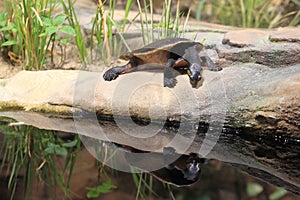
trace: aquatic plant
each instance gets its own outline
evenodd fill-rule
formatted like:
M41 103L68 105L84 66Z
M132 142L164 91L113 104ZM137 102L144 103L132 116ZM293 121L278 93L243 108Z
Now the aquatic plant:
M39 181L46 183L49 187L50 190L56 186L58 186L64 193L68 197L69 187L77 155L81 148L79 136L75 135L69 139L65 140L57 135L57 131L51 131L41 130L31 126L26 126L21 123L15 123L13 120L5 118L1 118L0 129L4 133L4 138L1 149L2 161L0 168L0 174L8 176L8 187L11 192L11 199L13 199L18 183L23 180L25 196L29 198L31 194L34 177L39 177ZM64 164L61 170L57 165L58 157L64 158ZM21 173L23 177L20 180Z

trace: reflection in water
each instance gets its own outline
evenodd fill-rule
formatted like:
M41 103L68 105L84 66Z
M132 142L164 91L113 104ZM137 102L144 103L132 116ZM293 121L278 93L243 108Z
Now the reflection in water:
M282 190L253 178L258 177L265 181L285 188L297 195L299 190L297 183L299 171L299 143L285 142L281 144L268 138L256 137L247 138L245 132L234 134L227 132L223 133L208 160L200 158L195 154L181 155L177 153L171 148L157 149L152 152L120 144L124 140L125 136L119 133L113 122L102 120L101 127L106 130L114 140L119 139L117 143L109 143L90 137L91 142L89 146L80 144L79 136L57 131L47 131L28 126L17 124L10 124L11 120L0 118L0 138L2 147L9 147L9 156L18 156L16 161L20 175L15 172L12 179L25 184L16 186L15 191L18 197L22 197L24 188L32 193L32 199L50 199L55 192L57 198L66 195L72 199L86 199L86 187L99 188L102 184L111 182L118 187L118 190L112 190L107 196L102 193L98 199L113 199L122 196L131 195L129 199L133 199L136 195L135 191L140 190L133 183L134 175L110 169L104 165L112 166L115 160L127 166L133 166L141 172L147 172L159 180L153 179L153 185L151 189L158 195L150 199L169 199L168 192L161 182L177 186L190 185L190 187L172 187L175 197L183 199L197 199L201 198L210 199L249 199L248 186L255 182L262 187L262 192L256 194L255 199L268 199L268 196ZM72 119L46 118L42 116L27 116L22 121L29 119L34 122L45 119L42 124L55 124L53 129L66 130L64 126L71 128ZM1 157L2 161L10 161L11 166L1 163L4 167L1 176L0 183L2 188L1 192L6 189L13 169L14 160ZM152 142L161 141L171 135L172 131L176 131L176 128L169 127L161 133L158 138L153 138ZM86 150L92 148L99 154L106 154L102 165ZM93 126L85 117L81 123L87 130ZM43 178L33 182L33 187L28 186L35 175L50 180L49 184ZM138 140L147 147L153 147L155 144L145 140ZM285 191L283 199L298 199ZM198 132L194 143L201 141L202 132ZM3 137L11 138L10 143L4 143ZM240 173L236 168L248 173L254 177ZM12 141L17 141L24 146L13 145ZM77 164L62 164L70 161ZM56 181L56 185L52 186L51 181ZM18 118L23 115L21 113L17 113ZM7 155L2 150L1 156ZM91 129L91 133L95 133L95 129ZM25 163L19 158L26 159ZM86 136L80 136L81 140ZM100 170L96 167L101 165ZM263 169L258 166L265 166ZM118 176L113 175L118 172ZM140 183L144 185L144 180ZM36 190L34 188L44 188ZM27 129L28 133L24 134ZM72 170L68 170L69 166ZM153 194L151 190L149 194Z
M161 181L170 184L180 187L181 186L188 186L198 181L201 173L201 167L200 165L204 163L205 159L199 158L197 154L192 153L189 155L181 155L177 154L173 148L169 147L164 148L163 153L149 152L139 150L126 145L122 145L114 143L106 142L105 144L110 147L114 147L125 152L125 156L126 160L132 166L141 170L149 173ZM151 165L152 165L159 161L163 162L163 168L152 171L148 171ZM147 156L141 155L145 153L149 154Z

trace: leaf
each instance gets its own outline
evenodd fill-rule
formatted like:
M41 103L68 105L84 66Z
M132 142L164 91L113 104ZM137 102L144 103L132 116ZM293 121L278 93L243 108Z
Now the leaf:
M75 30L70 26L68 25L64 26L60 29L61 32L74 36L76 36Z
M91 187L87 187L85 188L90 191L87 193L87 197L89 198L93 198L100 197L98 196L102 193L108 193L112 191L112 189L114 189L118 187L110 182L112 181L108 181L106 182L105 182L98 186L93 188Z
M77 140L75 139L76 140L66 143L62 144L63 147L69 147L67 148L73 147L77 145Z
M273 193L269 195L269 200L278 200L282 198L287 192L287 191L282 188L277 188L277 190L273 192Z
M54 34L52 33L56 33L58 31L58 27L54 26L51 26L46 28L46 33L48 36Z
M60 43L62 44L66 44L70 43L71 39L72 38L67 37L62 39L61 39Z
M39 37L43 37L47 36L47 33L45 31L43 34L42 32L39 36Z
M7 31L15 29L15 27L13 23L8 23L10 24L6 26L1 28L0 31Z
M65 22L66 16L64 14L60 14L56 16L55 16L53 20L53 25L57 26L61 25Z
M46 155L50 154L54 154L54 148L52 147L47 147L44 151L45 156Z
M111 183L113 182L109 181L106 181L108 182L104 182L102 185L103 187L111 189L115 189L118 187L115 185Z
M6 25L7 21L7 13L6 12L2 12L1 14L0 12L0 26L2 27Z
M93 188L87 187L86 189L90 191L87 193L87 198L95 198L99 197L100 193L99 189L98 191L97 188Z
M7 41L1 44L1 47L5 46L9 46L17 44L16 43L16 41L12 40L8 40L10 41Z
M52 26L52 21L51 17L42 15L40 17L43 23L43 25L45 25L47 27Z
M259 184L258 183L248 182L247 185L247 193L249 197L254 197L261 193L263 191L263 187Z
M108 182L104 182L102 185L98 186L102 194L103 193L108 193L112 191L112 189L114 189L118 187L114 185L110 182L112 181L106 181Z
M67 150L63 147L61 147L57 145L55 148L55 154L62 156L66 156L68 154Z

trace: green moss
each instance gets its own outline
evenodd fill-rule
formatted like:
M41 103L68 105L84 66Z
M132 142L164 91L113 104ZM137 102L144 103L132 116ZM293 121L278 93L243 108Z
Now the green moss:
M50 105L48 104L38 105L34 107L30 106L25 106L27 105L23 104L13 101L9 101L11 102L0 102L0 111L4 112L5 111L28 111L46 114L49 114L62 117L68 117L73 116L74 112L78 112L82 111L82 110L66 105Z
M25 109L23 105L21 105L18 103L14 101L9 101L11 102L0 102L0 111L24 111Z
M41 105L30 109L29 111L48 114L53 114L61 116L72 116L73 114L74 108L69 106L61 105L53 105L49 106L48 104L44 105Z

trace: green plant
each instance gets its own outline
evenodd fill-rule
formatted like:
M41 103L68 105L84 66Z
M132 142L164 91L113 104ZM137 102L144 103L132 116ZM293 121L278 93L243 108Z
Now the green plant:
M218 0L214 1L210 0L202 0L198 2L198 7L196 15L199 21L202 15L208 17L207 21L208 20L212 22L235 26L245 27L266 28L272 28L280 26L293 26L299 24L300 20L299 18L300 14L299 8L300 4L298 0L291 0L295 3L295 8L292 12L285 9L289 6L290 1L280 1L281 4L276 3L279 1L269 0L227 0L229 1L222 0Z
M132 177L135 185L137 189L136 198L137 200L140 196L143 200L144 199L148 196L152 195L152 194L158 197L160 196L153 190L153 178L152 176L147 174L148 173L137 173L136 169L131 167Z
M142 37L145 45L157 39L160 39L168 37L179 37L182 32L183 32L184 28L180 28L181 22L180 14L179 9L179 3L177 6L175 17L172 16L171 11L171 0L166 0L163 13L162 18L160 23L154 23L153 16L154 10L152 0L148 1L143 0L144 7L141 6L140 0L137 2L139 11L138 15L140 19L140 24L137 23L128 19L129 13L133 3L133 0L127 1L125 11L124 19L121 23L114 20L114 12L116 1L109 1L108 7L104 6L105 1L98 0L97 11L95 16L93 22L90 41L90 53L93 61L94 57L93 53L96 45L99 47L99 52L101 52L101 57L107 64L111 64L112 56L117 57L119 56L124 45L127 50L130 51L130 49L126 43L125 39L123 37L122 33L126 31L128 26L134 25L140 28L142 33ZM127 22L131 23L127 26ZM118 33L120 34L115 34L114 32ZM185 23L188 21L186 19Z
M0 31L4 33L3 34L1 40L1 47L13 45L17 44L15 43L17 42L13 39L12 34L17 31L13 23L9 23L7 26L8 18L8 14L6 12L2 12L1 14L0 12L0 27L1 27Z
M40 16L51 16L52 12L56 5L56 1L49 0L41 1L35 1L15 0L6 2L7 4L7 20L4 26L3 20L1 24L3 26L0 31L3 33L3 39L1 47L6 47L9 49L6 51L18 59L19 62L24 62L25 69L34 69L38 70L42 68L48 53L46 53L52 38L46 37L39 37L45 30L45 26L44 26Z
M162 17L159 23L155 23L153 17L153 5L152 0L150 0L148 5L144 1L144 8L141 7L140 1L137 1L138 5L140 21L141 21L141 28L143 39L144 45L153 42L154 40L166 38L171 37L179 37L183 35L187 21L189 18L189 11L184 24L183 22L179 8L179 3L178 1L175 14L173 17L172 10L172 0L165 0L165 3L163 5ZM148 10L150 10L150 20L149 17Z
M71 39L70 37L59 38L58 34L57 34L59 31L68 35L72 36L76 36L75 30L70 26L68 25L64 25L65 19L66 21L66 16L63 14L59 14L52 18L49 16L40 16L42 22L44 27L45 27L45 31L38 36L42 37L49 38L47 46L47 49L52 41L51 54L51 64L54 65L53 57L54 57L53 53L55 42L56 40L60 41L59 44L60 45L67 43L69 43ZM64 53L62 53L62 59L61 63L63 63L63 59Z
M120 24L114 20L115 1L109 1L109 6L108 8L104 6L105 1L98 0L97 9L93 22L92 27L90 41L90 51L92 61L93 59L93 53L95 46L99 47L101 54L101 58L107 63L111 63L113 54L117 57L119 56L121 50L120 46L125 45L128 50L130 50L126 43L124 38L123 38L122 34L125 30L126 24L128 20L128 16L133 2L133 0L127 1L125 10L125 14L124 19L122 24ZM117 40L116 34L113 33L113 29L116 29L116 32L120 32L121 34L119 34L121 41Z
M69 37L59 38L57 34L59 31L70 35L71 36L75 36L75 32L73 28L68 25L63 25L67 17L63 14L59 14L51 18L53 9L57 5L55 1L23 1L19 0L10 2L9 7L12 9L7 12L1 13L0 18L0 25L2 34L1 47L6 49L6 53L12 62L17 63L24 63L26 69L32 70L33 69L37 70L42 69L46 61L49 56L48 52L52 42L51 51L50 49L51 64L53 64L53 49L56 40L62 41L66 41L70 39Z
M72 0L68 0L67 3L63 0L60 0L61 4L63 7L64 12L66 15L70 26L74 29L75 33L75 40L79 54L81 60L83 64L87 64L91 62L90 61L88 57L87 49L85 44L85 40L81 31L81 28L77 18L73 3L73 1Z
M1 174L4 173L4 169L6 169L6 173L9 178L8 187L11 191L11 199L14 196L19 178L20 173L24 173L23 177L25 189L25 196L29 197L32 190L32 181L35 176L39 177L41 181L46 182L50 189L54 186L59 186L67 197L68 194L69 186L77 154L80 149L80 143L79 136L75 135L73 140L69 141L65 141L58 137L56 131L48 131L42 130L29 126L14 124L12 120L5 118L1 118L1 122L0 129L4 134L4 141L1 149L2 161L0 169ZM63 157L64 165L62 169L58 169L56 163L58 157Z
M281 188L277 188L276 191L275 191L271 194L269 196L269 200L278 200L280 199L287 194L287 191L285 189Z
M246 190L249 197L254 197L260 194L264 189L260 184L252 182L248 182L247 185Z
M117 188L117 186L111 183L113 182L110 181L110 180L103 183L96 187L86 187L87 191L88 189L87 198L96 198L100 196L100 194L103 194L111 192L112 190Z

